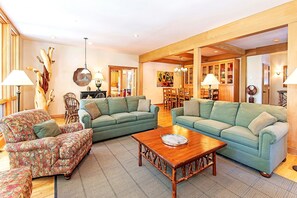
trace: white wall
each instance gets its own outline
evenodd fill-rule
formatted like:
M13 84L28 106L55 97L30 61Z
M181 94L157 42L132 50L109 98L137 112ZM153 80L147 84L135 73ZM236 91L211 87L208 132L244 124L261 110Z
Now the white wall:
M145 98L151 99L153 105L154 104L159 104L163 103L163 88L161 87L157 87L157 71L165 71L174 72L174 68L179 66L180 65L170 64L150 62L143 64L143 71L144 75L143 82L143 94L147 97ZM179 88L181 84L181 74L175 73L174 74L174 86L175 88Z
M262 103L262 63L262 55L257 55L259 56L251 56L247 57L247 86L252 85L256 86L257 90L257 94L255 95L254 96L255 100L254 98L255 103ZM249 97L249 96L247 93L247 102Z
M36 56L40 56L40 49L48 49L50 46L55 48L52 59L56 61L53 65L53 74L49 88L54 90L55 100L50 104L49 113L52 115L64 114L65 109L63 99L63 95L68 92L74 92L79 99L80 91L86 91L86 87L81 87L75 84L73 80L73 72L79 67L84 67L84 46L83 41L81 47L70 46L30 40L23 40L22 45L22 49L23 53L21 62L24 70L27 66L31 66L38 68L42 71L42 64L37 60ZM99 70L101 70L105 79L100 90L108 90L108 84L109 80L108 71L108 65L129 66L138 67L139 60L137 55L133 55L120 53L98 49L92 49L89 44L87 47L87 62L88 68L93 74ZM34 108L34 86L27 86L22 93L24 100L23 109L30 109ZM36 78L32 71L25 71L34 83ZM96 90L94 81L91 81L89 85L92 90Z
M280 53L276 53L270 54L270 58L271 74L270 96L270 104L277 105L278 105L279 95L277 91L280 90L287 90L287 88L285 87L283 87L283 66L287 65L287 52L278 52ZM280 73L278 76L276 73L278 70Z

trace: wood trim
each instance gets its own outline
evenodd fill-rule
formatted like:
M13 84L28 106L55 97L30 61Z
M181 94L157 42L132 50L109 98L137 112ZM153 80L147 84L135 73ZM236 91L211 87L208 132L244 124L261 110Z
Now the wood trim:
M246 56L252 56L257 55L268 54L277 52L286 51L288 50L288 43L281 43L279 44L271 45L257 48L251 49L246 50Z
M223 51L227 53L242 55L246 54L245 53L245 50L241 48L231 45L230 45L226 43L220 43L216 44L208 46L208 47Z
M163 58L161 59L159 59L151 62L167 63L168 64L175 64L180 65L178 64L183 64L183 62L175 60Z
M193 69L193 97L196 98L200 98L200 92L201 86L198 80L200 75L201 67L201 48L195 48L194 51Z
M181 57L189 58L193 59L194 55L189 53L184 53L177 55Z
M297 21L297 1L292 1L281 5L267 10L250 16L230 23L211 30L194 36L178 42L169 45L152 51L141 55L140 54L139 61L143 63L159 59L165 57L178 54L178 53L186 51L193 49L197 47L202 47L234 39L277 28L285 26L290 23Z
M0 7L0 23L7 24L11 24L11 28L13 35L20 35L18 31L13 24L9 19L2 9Z
M240 95L240 100L238 101L242 102L246 102L247 101L246 96L247 98L246 94L247 80L247 56L242 56L241 58L240 79L241 79L240 82L240 91L239 89Z
M144 68L143 63L139 63L138 76L138 81L137 79L138 84L137 82L138 88L138 95L143 95L143 66Z
M206 61L202 61L205 62L221 61L223 60L230 59L238 58L241 56L237 54L221 54L223 55L218 55L210 57L208 57L207 56Z

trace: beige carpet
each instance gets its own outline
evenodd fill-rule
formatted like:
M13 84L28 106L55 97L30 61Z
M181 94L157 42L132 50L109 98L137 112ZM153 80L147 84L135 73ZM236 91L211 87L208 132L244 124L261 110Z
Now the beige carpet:
M138 144L129 136L119 138L94 144L90 153L79 165L74 172L71 180L65 180L63 176L57 176L55 183L55 197L60 198L76 197L81 198L121 197L134 198L150 197L154 198L171 197L171 182L143 158L143 167L138 166L137 154ZM263 177L256 171L245 166L220 156L218 156L217 172L217 176L213 176L210 168L184 182L177 185L177 193L178 197L190 198L193 197L224 197L228 198L237 197L292 197L297 197L297 183L284 178L275 174L269 179Z

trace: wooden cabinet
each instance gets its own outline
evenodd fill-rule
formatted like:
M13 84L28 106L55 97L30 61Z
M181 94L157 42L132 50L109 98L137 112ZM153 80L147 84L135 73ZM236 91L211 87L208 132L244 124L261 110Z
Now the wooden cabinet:
M219 80L220 84L218 87L219 91L219 100L228 101L238 102L239 100L239 60L237 59L228 59L230 60L226 60L215 62L202 63L201 70L201 79L200 83L203 82L203 81L207 74L211 73L215 75L218 80ZM212 87L215 88L217 87Z
M184 88L188 88L192 89L193 87L193 65L186 65L183 67L187 68L187 70L184 74Z

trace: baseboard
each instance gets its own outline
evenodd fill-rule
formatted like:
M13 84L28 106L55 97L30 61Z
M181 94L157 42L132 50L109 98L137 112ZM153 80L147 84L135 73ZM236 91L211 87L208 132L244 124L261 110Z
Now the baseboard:
M288 147L288 153L293 155L297 155L297 148L292 147Z
M64 118L65 115L63 114L58 114L54 115L49 115L53 118Z

